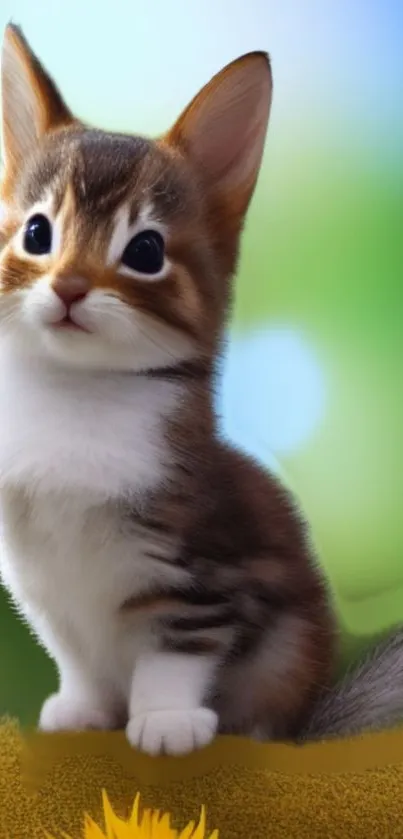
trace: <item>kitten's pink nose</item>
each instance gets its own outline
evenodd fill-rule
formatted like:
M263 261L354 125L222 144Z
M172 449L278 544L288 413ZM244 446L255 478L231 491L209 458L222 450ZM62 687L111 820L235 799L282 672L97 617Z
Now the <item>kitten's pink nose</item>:
M67 307L68 308L74 303L78 302L86 296L90 287L89 283L83 276L65 275L59 275L53 280L52 285L53 290Z

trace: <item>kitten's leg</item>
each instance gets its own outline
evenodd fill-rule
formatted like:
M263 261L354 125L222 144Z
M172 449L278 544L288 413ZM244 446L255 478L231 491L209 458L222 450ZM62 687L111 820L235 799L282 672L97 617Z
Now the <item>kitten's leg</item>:
M150 754L183 754L210 743L216 734L218 719L216 713L203 705L217 664L216 657L175 652L151 652L142 656L136 664L132 685L129 710L129 722L126 729L129 742L134 746Z
M39 724L40 729L48 732L68 730L79 731L89 729L113 729L118 727L122 721L122 708L108 686L99 683L84 666L59 657L57 661L59 670L59 690L47 698L43 705L40 715Z

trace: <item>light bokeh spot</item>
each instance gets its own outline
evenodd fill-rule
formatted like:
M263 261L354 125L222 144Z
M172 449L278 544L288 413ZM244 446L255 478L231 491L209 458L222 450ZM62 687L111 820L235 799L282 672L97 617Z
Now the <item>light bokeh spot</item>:
M325 409L325 382L322 367L313 349L299 331L290 327L269 327L263 330L230 340L223 367L223 374L218 403L225 435L270 466L274 456L290 455L309 440L322 421Z

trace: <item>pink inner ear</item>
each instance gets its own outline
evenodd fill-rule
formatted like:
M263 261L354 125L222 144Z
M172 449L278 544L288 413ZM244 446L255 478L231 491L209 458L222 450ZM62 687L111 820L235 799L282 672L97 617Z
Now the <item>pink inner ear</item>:
M212 137L210 143L207 135L201 162L210 177L222 181L233 180L234 186L248 179L259 165L264 137L265 130L264 121L261 125L256 124L249 126L244 119L235 119L224 126Z
M202 93L199 108L196 102L183 126L183 132L188 142L188 147L211 180L225 182L235 188L256 176L260 164L266 131L270 106L271 80L265 66L260 61L254 66L238 67L224 79L204 97Z

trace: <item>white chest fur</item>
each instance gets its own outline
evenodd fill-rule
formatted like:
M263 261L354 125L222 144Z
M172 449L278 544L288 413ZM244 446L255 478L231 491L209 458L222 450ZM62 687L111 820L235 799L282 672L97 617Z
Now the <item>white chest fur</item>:
M28 364L7 356L6 350L0 364L0 486L18 486L43 493L70 490L75 493L81 490L99 500L112 498L153 489L163 481L169 466L169 454L163 436L165 420L175 409L181 397L181 391L177 384L124 374L85 373L56 367L48 368L39 362Z
M2 525L1 563L3 580L49 651L58 659L68 650L76 648L97 671L105 670L105 678L115 678L108 668L124 671L119 656L132 655L125 641L125 626L117 617L120 605L127 597L147 590L164 572L172 582L177 578L178 569L148 558L148 548L155 554L161 546L150 546L150 536L123 520L117 501L128 494L140 503L145 493L160 486L169 473L170 455L164 436L164 422L175 408L182 394L177 385L125 375L102 376L25 366L3 358L0 369L0 494Z
M128 597L146 592L157 582L178 582L180 572L175 566L149 557L149 553L166 559L173 558L176 545L152 544L150 535L130 521L126 521L112 504L86 510L70 496L58 494L29 498L20 490L2 492L3 542L1 565L3 580L45 647L58 661L67 655L79 656L87 667L102 675L104 679L115 683L129 677L135 655L135 644L139 645L147 628L141 615L136 625L132 615L129 624L119 608Z

